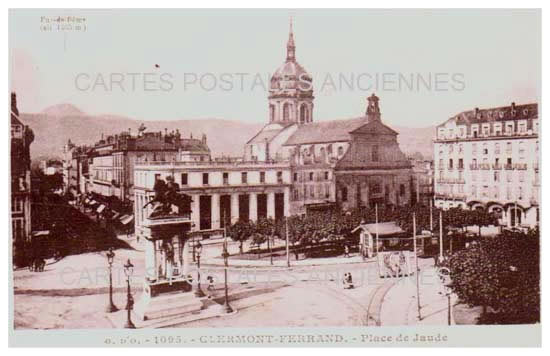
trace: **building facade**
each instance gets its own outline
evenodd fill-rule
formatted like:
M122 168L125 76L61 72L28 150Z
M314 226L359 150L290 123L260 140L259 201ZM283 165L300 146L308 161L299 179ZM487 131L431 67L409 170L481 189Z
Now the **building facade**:
M225 224L229 225L239 220L254 221L263 218L279 219L289 215L291 178L288 164L273 162L269 163L261 162L143 162L136 166L134 175L135 187L135 230L137 234L143 233L143 223L152 210L151 204L146 209L142 209L154 196L154 190L155 182L159 179L166 180L170 175L179 186L182 192L191 196L193 200L190 219L194 226L193 231L199 231L202 236L220 235Z
M145 132L146 128L142 125L137 135L132 135L130 130L114 135L103 137L91 147L82 146L78 147L69 141L63 150L67 152L64 162L64 175L67 181L67 187L73 187L72 181L73 175L77 180L79 193L85 193L92 192L105 197L116 197L124 202L132 202L134 198L134 169L137 164L144 162L161 162L182 161L205 162L210 161L210 154L205 135L200 139L183 138L179 132Z
M16 93L11 93L11 181L11 208L12 238L13 254L16 264L19 256L24 252L25 245L31 240L31 169L30 146L34 139L33 131L27 126L20 121L17 105Z
M434 158L436 179L435 190L435 205L443 208L458 207L475 209L482 208L501 215L500 224L507 226L525 225L533 227L539 223L540 183L539 163L540 161L539 136L538 104L517 105L513 103L509 106L486 109L477 109L463 112L451 118L437 127L434 143Z

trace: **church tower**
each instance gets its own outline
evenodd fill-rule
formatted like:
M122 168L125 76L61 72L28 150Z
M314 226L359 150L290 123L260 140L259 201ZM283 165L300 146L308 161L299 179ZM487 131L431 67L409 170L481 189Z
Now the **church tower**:
M301 124L309 123L313 121L313 91L312 78L307 72L296 60L296 48L294 40L292 19L291 18L289 36L287 43L287 53L285 63L271 76L269 95L268 99L269 103L269 122L281 124L286 126L294 123Z
M381 117L379 105L379 98L373 93L372 95L367 98L368 104L366 112L367 117L369 122L375 120L380 121Z

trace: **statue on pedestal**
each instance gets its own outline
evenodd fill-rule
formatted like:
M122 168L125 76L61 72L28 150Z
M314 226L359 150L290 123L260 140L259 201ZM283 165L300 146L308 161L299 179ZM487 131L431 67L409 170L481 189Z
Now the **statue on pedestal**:
M188 195L179 192L179 185L174 182L174 178L172 176L168 176L165 181L160 178L156 180L154 187L155 195L154 199L145 204L143 207L144 208L151 204L153 205L153 211L149 214L149 219L158 219L186 215L191 213L191 206L192 198ZM177 212L173 212L173 206L177 207Z

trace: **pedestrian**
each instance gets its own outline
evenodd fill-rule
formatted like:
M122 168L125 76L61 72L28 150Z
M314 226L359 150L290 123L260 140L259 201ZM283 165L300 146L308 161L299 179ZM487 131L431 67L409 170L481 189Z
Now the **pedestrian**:
M348 258L350 257L349 252L349 247L347 243L344 246L344 257Z
M354 287L351 273L348 272L344 274L343 283L343 288L346 289L353 289Z

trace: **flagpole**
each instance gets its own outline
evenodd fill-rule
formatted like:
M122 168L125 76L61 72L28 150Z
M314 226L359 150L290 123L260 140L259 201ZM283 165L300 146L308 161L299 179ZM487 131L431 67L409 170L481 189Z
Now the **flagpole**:
M433 232L433 204L431 198L430 199L430 232L434 233Z
M415 273L416 277L416 289L417 303L418 319L421 320L421 314L420 310L421 308L420 304L419 285L419 277L418 258L417 253L416 232L416 219L415 212L413 212L413 245L415 257L415 261L416 269Z
M286 245L287 263L287 267L290 267L290 263L289 246L289 241L288 222L288 217L285 217L285 223L286 241Z
M379 236L378 219L378 213L377 202L375 205L375 210L376 228L376 254L378 257L379 249Z
M443 234L442 215L442 211L440 211L439 218L439 226L440 248L439 247L440 253L440 260L444 259L443 258Z

